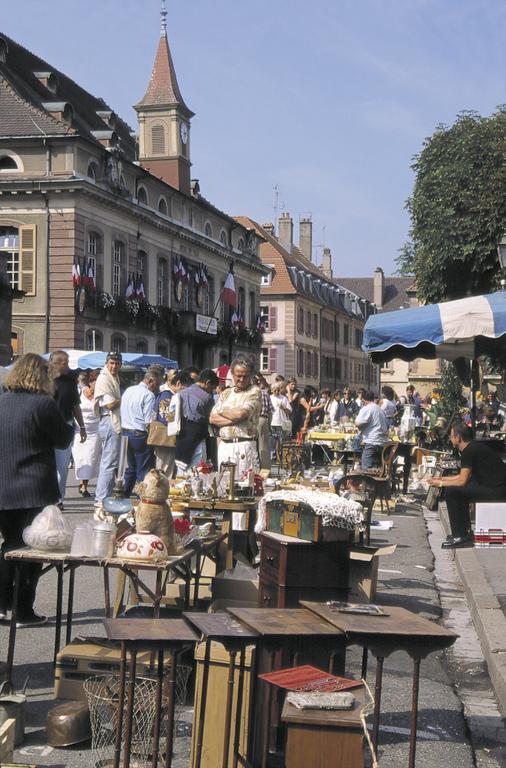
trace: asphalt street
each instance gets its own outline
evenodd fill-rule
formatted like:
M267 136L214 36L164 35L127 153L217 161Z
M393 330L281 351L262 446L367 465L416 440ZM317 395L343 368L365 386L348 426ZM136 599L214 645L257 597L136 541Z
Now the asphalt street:
M472 696L464 703L458 693L464 681L467 693L475 691L479 701L480 691L488 690L486 668L481 659L479 645L465 634L465 647L456 645L455 649L431 655L422 661L419 700L418 740L416 764L418 768L477 768L495 768L506 765L500 733L503 724L493 706L475 710ZM441 608L440 593L458 600L462 613L459 626L469 622L469 617L458 579L448 587L448 571L440 580L440 591L436 583L437 567L428 541L426 520L420 507L405 506L389 517L395 524L390 531L373 534L373 544L398 544L394 555L381 558L377 602L386 605L400 605L433 620L439 620L443 610L451 625L448 606ZM24 746L15 751L16 762L35 763L41 766L87 768L93 764L89 748L52 749L46 745L45 722L47 711L54 705L52 655L56 586L55 575L51 572L42 577L39 585L36 608L50 617L50 623L43 627L19 630L15 658L15 683L18 688L29 674L28 692L27 737ZM380 768L399 768L407 764L411 701L412 661L405 653L395 653L385 660L379 756ZM103 592L99 569L81 567L76 576L74 635L102 636ZM76 498L75 487L71 489L65 511L76 523L91 513L91 504ZM187 735L176 738L175 768L188 767L190 741ZM359 675L361 655L357 649L352 649L347 658L347 672ZM0 645L6 655L8 629L6 625L0 625ZM432 539L436 538L435 549L439 546L437 521L428 519ZM374 681L374 661L370 659L368 681L372 688ZM191 711L189 707L182 716L191 723ZM472 643L473 658L465 657Z

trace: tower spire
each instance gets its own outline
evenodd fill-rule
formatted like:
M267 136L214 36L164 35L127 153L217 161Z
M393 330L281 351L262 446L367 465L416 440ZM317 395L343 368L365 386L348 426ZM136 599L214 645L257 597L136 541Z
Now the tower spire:
M161 0L161 9L160 13L161 19L161 37L167 37L167 26L166 22L167 12L166 7L165 0Z

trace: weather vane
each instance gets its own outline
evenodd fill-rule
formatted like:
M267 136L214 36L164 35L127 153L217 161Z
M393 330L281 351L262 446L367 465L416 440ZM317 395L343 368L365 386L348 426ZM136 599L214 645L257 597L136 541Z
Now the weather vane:
M166 23L167 11L166 9L165 0L161 0L161 9L160 13L161 19L161 34L166 37L166 30L167 32Z

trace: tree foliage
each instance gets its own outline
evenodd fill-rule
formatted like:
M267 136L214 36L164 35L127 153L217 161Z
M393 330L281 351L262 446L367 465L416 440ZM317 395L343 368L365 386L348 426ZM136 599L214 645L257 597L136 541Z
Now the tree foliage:
M442 394L441 404L438 415L445 417L449 421L455 417L463 403L463 393L462 382L453 363L446 361L442 361L441 366L441 380L440 387Z
M488 118L472 112L460 113L452 127L438 126L433 135L426 140L421 151L414 159L412 167L416 175L413 194L406 205L411 217L410 240L401 251L397 261L400 272L414 274L419 298L424 302L431 303L494 291L499 286L500 272L496 247L506 229L506 176L505 161L506 139L506 106L501 106Z

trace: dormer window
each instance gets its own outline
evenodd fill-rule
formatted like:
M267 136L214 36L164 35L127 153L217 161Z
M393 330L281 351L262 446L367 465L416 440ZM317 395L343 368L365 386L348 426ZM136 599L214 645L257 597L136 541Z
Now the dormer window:
M220 243L226 247L228 246L228 240L226 231L223 228L220 233Z
M20 169L17 164L16 160L13 156L5 154L3 155L0 154L0 173L6 173L14 171L19 171Z
M68 125L72 124L74 113L72 106L69 102L43 102L42 107L54 117L58 120L67 124Z
M205 234L208 238L213 238L213 231L210 222L206 222L204 230Z
M98 171L97 164L94 162L90 162L88 165L87 174L88 178L95 182L97 181Z
M44 87L48 89L51 93L56 94L58 87L58 81L56 76L53 72L47 71L37 71L33 73L34 75Z
M148 196L146 188L143 186L139 186L137 192L137 198L139 203L144 205L148 205Z
M243 238L239 238L237 247L240 252L243 253L244 251L245 245L244 240Z
M0 37L0 61L1 63L5 63L7 59L8 51L8 43L6 39L2 37Z
M158 211L162 214L166 216L168 215L168 209L166 200L164 197L160 197L158 204Z

